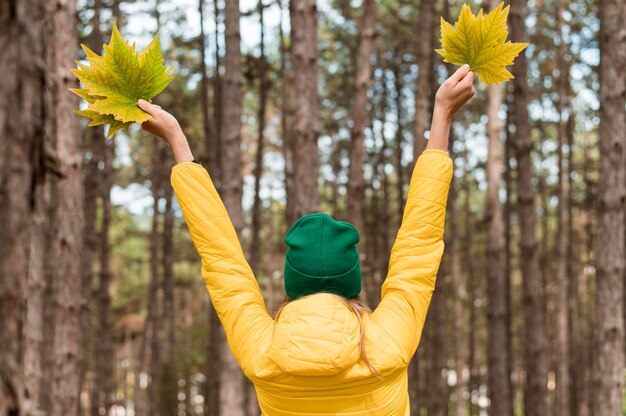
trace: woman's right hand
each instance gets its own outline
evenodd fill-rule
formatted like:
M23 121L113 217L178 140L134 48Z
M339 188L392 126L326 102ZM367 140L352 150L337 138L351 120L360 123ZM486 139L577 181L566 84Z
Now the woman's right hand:
M144 111L151 115L152 119L142 123L142 128L147 131L163 139L172 145L172 142L184 135L180 126L175 117L157 105L142 99L138 100L138 106Z
M185 136L178 122L175 117L163 109L159 106L144 100L139 100L138 104L141 109L151 115L153 118L142 123L142 128L147 131L165 140L171 146L176 162L179 163L193 161L194 159Z
M466 64L462 66L441 85L436 94L435 101L435 109L445 117L451 119L454 115L468 100L474 96L475 90L473 85L474 77L474 73L469 70L469 65Z

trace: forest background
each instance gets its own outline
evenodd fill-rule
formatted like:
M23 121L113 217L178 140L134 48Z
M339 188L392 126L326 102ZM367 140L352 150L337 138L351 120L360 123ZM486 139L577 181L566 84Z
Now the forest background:
M78 84L68 69L84 57L79 41L100 53L116 21L123 35L142 48L158 31L167 65L174 65L175 80L154 101L178 117L196 156L210 172L240 236L245 253L261 285L270 313L281 305L285 230L303 213L319 209L359 227L365 300L375 308L402 212L414 161L425 146L436 89L452 70L433 50L439 47L439 16L453 23L462 3L443 0L290 0L3 0L0 5L0 69L5 76L0 92L0 415L259 415L254 390L230 356L200 275L200 263L168 180L173 161L167 145L134 125L107 141L102 127L90 127L72 111L84 104L66 90ZM616 416L624 413L625 180L626 4L623 0L512 0L509 20L510 40L531 44L511 69L516 79L494 87L476 81L477 94L454 119L450 152L456 168L448 205L445 253L420 347L408 370L412 415L573 415ZM472 11L493 9L498 3L469 1Z

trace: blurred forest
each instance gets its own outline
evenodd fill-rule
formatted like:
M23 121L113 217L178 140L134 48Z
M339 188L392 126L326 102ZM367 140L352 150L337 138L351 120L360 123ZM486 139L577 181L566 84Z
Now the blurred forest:
M366 300L375 308L402 212L414 161L426 145L435 91L452 70L433 50L439 47L439 17L455 21L462 3L445 0L148 0L1 0L0 11L0 218L0 415L259 415L254 390L232 358L200 275L200 263L168 179L174 161L167 144L134 126L106 141L103 127L92 127L72 112L82 104L67 89L78 85L69 69L85 56L78 43L100 52L116 21L123 35L142 48L158 31L167 65L174 65L175 80L154 101L180 119L195 156L209 170L241 238L243 248L264 292L269 312L276 311L283 301L282 276L286 230L301 214L317 209L358 226ZM510 0L510 40L531 43L512 68L515 80L488 88L476 81L477 94L454 118L450 154L456 166L449 200L445 252L420 347L408 369L412 415L617 416L624 413L624 344L626 77L625 0ZM469 2L473 10L494 8L498 1Z

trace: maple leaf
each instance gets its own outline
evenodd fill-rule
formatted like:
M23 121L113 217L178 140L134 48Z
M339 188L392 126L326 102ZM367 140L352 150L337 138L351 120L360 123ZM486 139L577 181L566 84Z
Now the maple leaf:
M70 89L90 104L87 109L78 111L76 113L92 119L91 125L110 124L108 137L122 127L126 128L133 122L142 123L150 119L150 115L139 108L136 102L140 99L149 100L162 91L172 80L171 72L172 68L164 66L158 36L154 37L147 47L140 52L135 52L135 44L130 45L120 34L115 23L109 44L103 46L105 52L101 57L84 45L81 45L86 54L89 65L76 61L78 68L72 70L82 84L82 89Z
M503 1L492 11L484 16L482 8L475 17L469 6L464 3L455 28L441 17L441 42L442 48L436 50L446 62L458 65L468 64L473 71L487 84L495 84L506 81L515 77L504 67L512 65L515 57L528 46L528 43L514 43L506 40L508 36L507 21L509 6L503 8Z

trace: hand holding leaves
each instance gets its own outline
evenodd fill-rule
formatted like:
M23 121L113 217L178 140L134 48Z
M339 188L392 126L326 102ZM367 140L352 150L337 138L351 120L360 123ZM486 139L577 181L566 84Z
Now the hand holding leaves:
M86 54L89 65L77 62L78 68L72 70L82 84L83 89L70 89L75 93L87 101L90 107L76 113L92 119L90 126L110 124L108 137L121 128L126 128L133 122L142 123L150 119L150 115L139 108L137 104L139 99L150 99L162 91L173 78L170 74L172 67L164 67L158 36L154 37L147 47L140 52L135 52L135 44L131 45L122 37L114 24L110 43L104 46L105 55L100 56L85 46L81 45Z
M510 6L504 8L501 2L494 10L483 16L482 8L475 17L468 6L463 4L459 19L456 23L456 29L442 18L441 23L441 40L442 48L435 51L443 57L445 62L457 65L470 64L470 70L476 72L480 78L487 84L496 84L514 77L504 66L513 64L513 59L523 50L527 47L528 43L519 43L505 42L508 36L508 31L506 23Z

